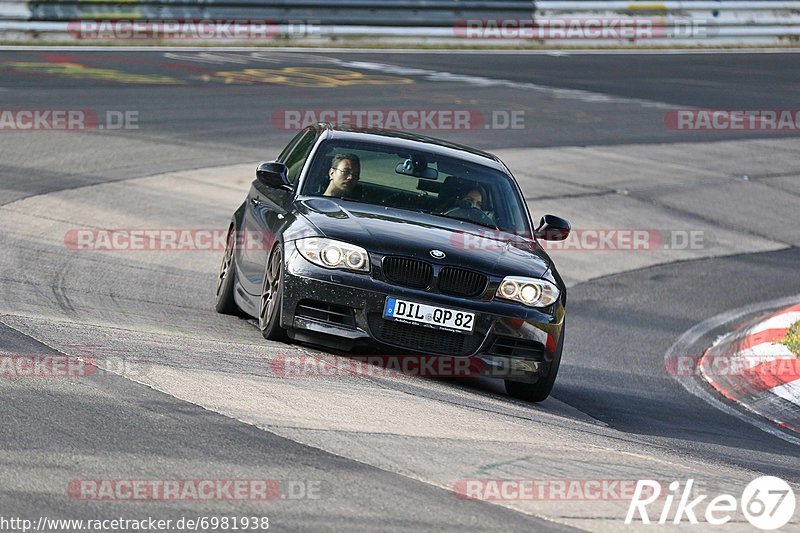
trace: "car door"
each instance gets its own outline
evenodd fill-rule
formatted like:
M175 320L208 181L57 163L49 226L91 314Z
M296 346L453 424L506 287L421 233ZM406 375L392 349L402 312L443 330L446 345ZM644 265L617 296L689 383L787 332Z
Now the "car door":
M287 208L295 193L269 187L256 179L252 183L246 202L237 259L241 275L240 282L247 293L260 296L267 260L280 230L286 218ZM288 179L294 186L316 141L317 135L315 129L306 129L299 133L287 146L277 160L288 166Z

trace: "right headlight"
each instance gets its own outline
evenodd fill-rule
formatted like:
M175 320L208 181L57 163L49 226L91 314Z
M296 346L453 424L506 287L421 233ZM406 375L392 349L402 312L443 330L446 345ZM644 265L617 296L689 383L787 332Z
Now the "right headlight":
M560 293L559 289L552 283L544 279L510 276L506 276L500 284L496 292L496 297L521 303L530 307L546 307L552 304L558 300Z
M297 249L306 259L315 264L326 268L341 269L364 272L369 272L370 266L368 254L365 249L348 243L320 237L299 239L295 241Z

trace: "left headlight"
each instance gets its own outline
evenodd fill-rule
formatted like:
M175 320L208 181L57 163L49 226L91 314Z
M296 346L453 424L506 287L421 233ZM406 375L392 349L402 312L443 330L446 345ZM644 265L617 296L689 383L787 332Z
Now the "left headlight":
M343 269L364 272L369 272L370 268L368 253L364 248L344 242L318 237L300 239L295 241L298 251L311 262L322 267L334 269Z
M560 293L559 289L552 283L543 279L509 276L504 278L497 290L496 297L521 303L527 306L534 307L546 307L558 300Z

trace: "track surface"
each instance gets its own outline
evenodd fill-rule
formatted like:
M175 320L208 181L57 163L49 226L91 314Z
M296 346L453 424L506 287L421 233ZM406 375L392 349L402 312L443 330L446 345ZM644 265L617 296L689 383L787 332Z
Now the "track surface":
M4 459L0 505L7 516L82 518L266 514L280 530L471 529L620 529L627 502L481 502L460 500L449 490L457 480L470 478L697 479L714 490L737 492L760 472L800 483L797 446L716 409L686 391L663 368L664 353L682 333L707 317L752 303L800 293L798 140L785 134L673 132L664 128L663 114L673 108L798 109L799 54L572 56L298 53L224 53L54 52L0 52L1 108L136 110L139 130L81 132L0 132L0 195L4 270L0 346L5 353L121 353L130 366L84 380L0 380ZM219 253L73 253L63 245L64 231L77 227L221 227L247 190L252 165L135 179L169 171L252 162L273 157L293 133L271 129L272 114L281 109L370 108L525 110L525 129L441 132L437 135L500 152L520 178L533 210L566 214L576 227L698 227L714 232L720 244L697 254L663 256L562 252L560 267L571 283L566 357L552 399L536 407L503 396L497 383L379 378L280 380L269 374L267 362L284 355L317 354L314 349L263 343L250 323L212 313L212 289ZM323 498L268 502L84 502L66 496L70 479L161 479L252 478L320 481ZM412 80L335 86L287 75L286 68L327 69ZM228 73L270 68L269 82L239 83ZM591 145L592 175L582 174L578 151L557 147ZM748 530L741 514L732 527Z

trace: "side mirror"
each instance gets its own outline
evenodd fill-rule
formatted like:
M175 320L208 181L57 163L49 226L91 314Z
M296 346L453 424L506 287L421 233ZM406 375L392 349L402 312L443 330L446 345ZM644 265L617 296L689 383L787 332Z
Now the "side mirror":
M539 227L534 232L535 237L538 239L552 241L564 241L569 235L571 230L571 226L568 221L554 215L548 214L541 218Z
M282 163L274 162L263 162L259 164L256 170L256 179L263 184L272 188L288 191L292 191L293 187L288 180L288 167Z

